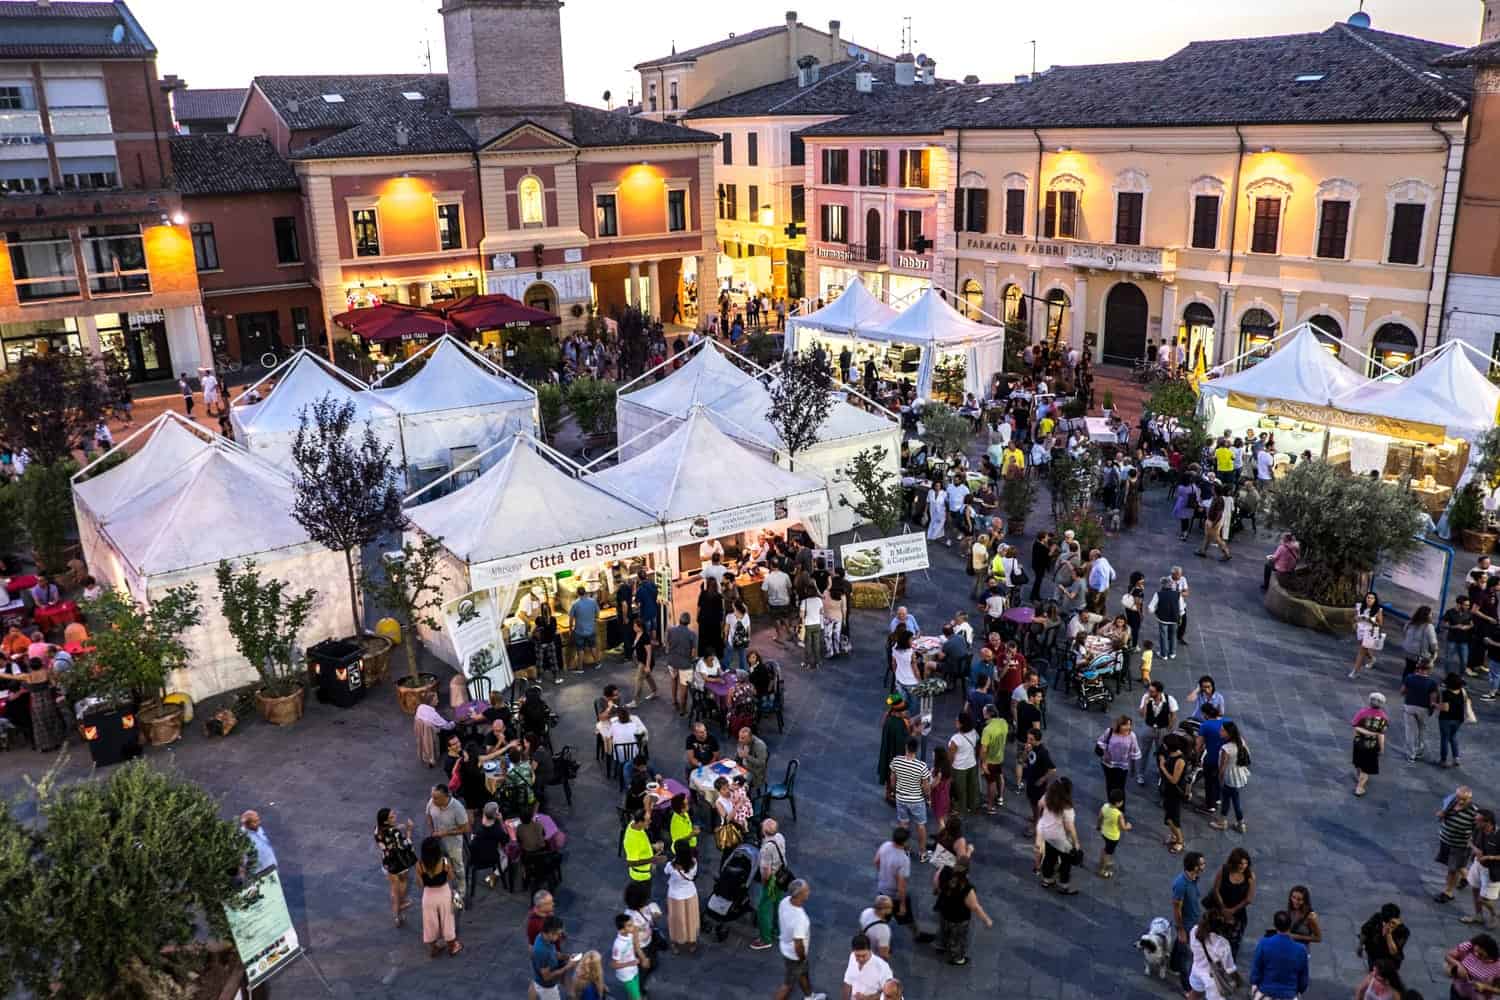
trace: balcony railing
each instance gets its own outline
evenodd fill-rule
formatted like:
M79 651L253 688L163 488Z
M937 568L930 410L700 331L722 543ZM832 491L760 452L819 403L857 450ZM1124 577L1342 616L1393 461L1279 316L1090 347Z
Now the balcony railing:
M49 114L53 136L86 135L103 135L112 133L110 113L108 107L68 107L50 109Z
M39 144L44 142L44 132L40 112L36 110L9 110L0 112L0 143L7 145L25 145L33 142Z

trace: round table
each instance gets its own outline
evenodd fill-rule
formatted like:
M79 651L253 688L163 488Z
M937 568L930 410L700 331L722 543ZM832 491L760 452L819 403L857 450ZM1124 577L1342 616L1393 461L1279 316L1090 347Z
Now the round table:
M1002 615L1002 620L1013 622L1023 626L1032 623L1035 619L1035 610L1028 606L1020 605L1006 610Z

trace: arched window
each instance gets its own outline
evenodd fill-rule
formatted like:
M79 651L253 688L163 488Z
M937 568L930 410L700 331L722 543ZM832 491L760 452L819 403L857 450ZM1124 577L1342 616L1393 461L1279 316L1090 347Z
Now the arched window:
M1200 353L1203 357L1205 369L1213 364L1214 353L1213 340L1215 318L1211 308L1200 301L1185 305L1177 339L1183 350L1183 359L1189 368L1195 367Z
M1340 323L1332 316L1325 314L1319 314L1309 317L1308 321L1313 327L1315 335L1324 346L1335 358L1339 357L1342 344L1341 340L1343 333Z
M881 243L882 239L881 216L878 209L871 208L867 211L865 227L865 256L867 261L879 263L882 259Z
M1272 350L1268 345L1270 340L1276 335L1278 325L1276 320L1267 310L1260 308L1250 308L1240 318L1240 353L1245 356L1241 359L1240 369L1248 368L1270 356Z
M521 223L523 227L541 227L545 225L545 214L543 192L540 180L531 174L520 180L517 190Z
M1024 303L1024 294L1019 285L1011 284L1006 286L1003 293L1003 318L1006 325L1021 332L1025 332L1028 324L1028 318Z
M983 289L979 282L971 278L965 281L962 288L963 311L968 318L975 321L983 321L981 310L984 304Z
M554 292L551 286L545 283L538 282L533 284L526 289L523 298L524 303L529 307L556 314Z
M1064 318L1066 311L1070 304L1069 296L1061 289L1053 289L1046 294L1047 309L1046 334L1049 341L1054 343L1066 337Z
M1407 326L1398 322L1387 322L1378 327L1372 340L1370 352L1373 360L1370 366L1369 376L1374 378L1384 374L1373 362L1377 362L1403 376L1409 376L1416 370L1411 362L1417 351L1417 337Z

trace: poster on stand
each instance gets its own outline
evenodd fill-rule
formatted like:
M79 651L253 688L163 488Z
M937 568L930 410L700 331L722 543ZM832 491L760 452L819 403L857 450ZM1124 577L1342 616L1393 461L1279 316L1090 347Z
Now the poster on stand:
M840 550L841 560L848 580L856 582L891 575L926 570L929 566L926 536L920 532L843 545Z
M273 865L249 883L239 896L224 907L231 934L246 974L248 985L252 990L301 955L302 949L288 909L277 869Z
M500 620L493 591L483 590L467 594L444 605L444 627L452 642L457 663L467 678L479 673L488 673L496 690L509 687L509 671L500 634Z

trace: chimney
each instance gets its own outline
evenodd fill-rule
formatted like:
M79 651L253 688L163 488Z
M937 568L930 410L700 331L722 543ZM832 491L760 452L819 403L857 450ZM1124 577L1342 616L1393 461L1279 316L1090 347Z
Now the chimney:
M861 69L856 72L855 77L856 89L858 93L868 94L873 92L874 74L869 70L865 69Z
M847 56L840 38L841 22L837 20L829 20L828 25L828 30L830 37L829 48L830 62L840 62Z
M935 72L935 60L927 59L922 63L921 76L921 80L923 84L930 86L935 84L936 77Z
M1481 43L1492 41L1500 37L1500 0L1484 0L1480 39Z
M798 79L799 87L807 87L817 82L820 78L820 66L817 57L807 53L798 59Z
M797 11L790 10L785 13L785 19L787 35L787 69L788 75L796 75L798 71L798 62L800 54Z
M914 84L916 71L915 58L911 53L907 52L898 56L894 65L894 81L897 86L909 87Z
M977 85L980 81L979 76L972 74L968 74L963 79L963 83L966 85Z
M1030 82L1030 76L1027 74L1017 74L1014 78L1014 83L1019 84L1025 84Z

